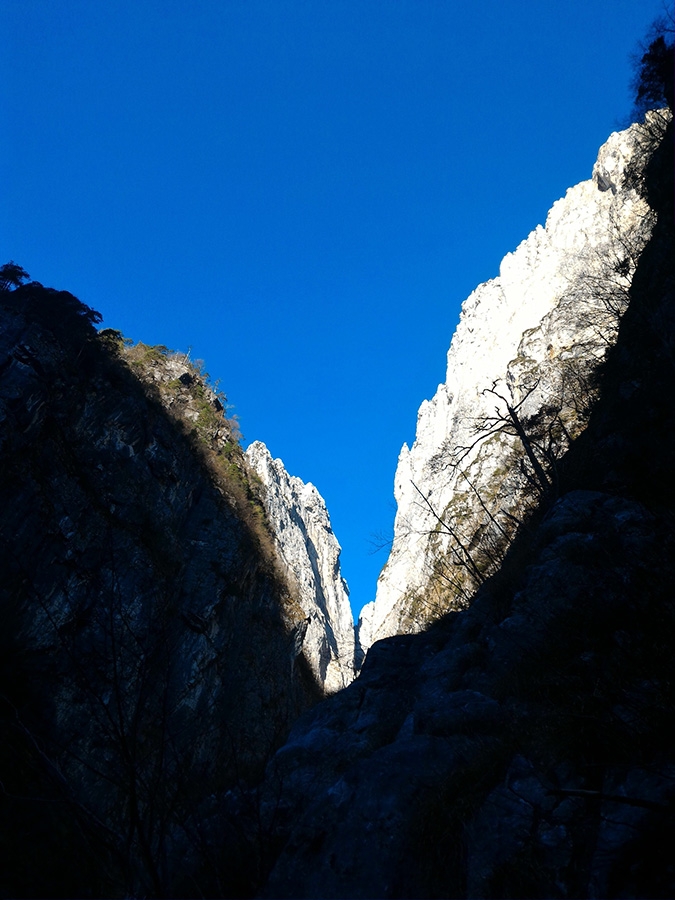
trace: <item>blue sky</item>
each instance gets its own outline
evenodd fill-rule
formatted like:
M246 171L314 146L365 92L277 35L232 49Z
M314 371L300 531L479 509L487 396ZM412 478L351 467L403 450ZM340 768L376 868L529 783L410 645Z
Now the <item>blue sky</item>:
M589 176L599 146L630 112L630 55L662 7L643 0L486 0L479 4L446 0L58 0L0 0L2 137L0 141L0 263L12 258L43 284L71 291L131 338L193 352L225 392L240 418L245 444L260 438L293 474L316 485L327 501L355 611L372 598L387 550L372 554L373 543L392 535L394 472L401 444L413 441L417 409L444 378L445 358L462 302L477 284L496 275L501 258L527 236L569 186Z

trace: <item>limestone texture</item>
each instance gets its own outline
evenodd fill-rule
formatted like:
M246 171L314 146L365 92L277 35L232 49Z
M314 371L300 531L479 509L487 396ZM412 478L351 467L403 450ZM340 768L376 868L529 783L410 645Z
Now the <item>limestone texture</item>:
M272 458L266 446L257 440L246 449L246 459L262 483L262 500L274 535L275 545L294 586L296 598L305 615L301 637L298 631L303 653L315 677L328 693L333 693L350 683L354 676L354 627L347 586L340 572L340 547L332 529L324 500L314 486L288 474L281 460Z
M503 259L497 278L479 286L463 304L461 317L448 352L446 380L419 409L415 442L411 448L404 444L399 457L394 488L397 510L391 554L379 578L375 600L363 608L357 638L364 652L380 637L419 630L448 610L462 608L485 578L497 569L517 527L540 494L556 488L557 461L585 425L594 394L593 372L616 338L619 322L626 308L633 275L656 218L628 170L641 164L643 147L653 126L664 127L668 114L655 112L648 122L613 134L600 149L591 179L574 186L550 209L545 227L538 226L518 248ZM534 471L508 411L512 408L528 434L534 459L542 468Z

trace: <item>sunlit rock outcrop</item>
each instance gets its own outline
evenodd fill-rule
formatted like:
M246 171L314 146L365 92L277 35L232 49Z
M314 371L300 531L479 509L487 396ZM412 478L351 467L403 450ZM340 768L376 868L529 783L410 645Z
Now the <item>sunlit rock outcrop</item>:
M303 634L298 636L302 651L318 681L331 693L344 687L354 678L354 629L347 586L340 572L340 547L332 530L324 500L314 486L288 474L281 460L272 458L263 442L256 441L246 450L246 458L262 483L262 497L278 551L297 589L297 599L306 616Z
M395 480L397 511L391 554L379 579L376 599L362 610L358 639L365 650L380 637L417 630L447 610L461 608L488 574L497 568L519 522L540 496L555 487L558 461L571 441L584 427L594 394L593 371L614 341L635 268L654 223L654 214L634 188L635 176L626 178L627 165L639 166L646 128L635 124L625 131L613 134L600 150L592 178L573 187L550 209L545 227L538 226L520 246L502 260L499 276L477 288L463 304L461 318L448 352L446 381L419 409L415 443L401 449ZM517 425L522 425L531 446L529 457ZM651 123L667 120L665 114L651 113Z

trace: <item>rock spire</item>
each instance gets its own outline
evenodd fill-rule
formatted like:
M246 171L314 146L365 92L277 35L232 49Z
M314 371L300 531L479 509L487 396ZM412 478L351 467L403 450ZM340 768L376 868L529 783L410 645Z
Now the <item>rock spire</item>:
M347 585L340 572L340 546L332 530L325 503L315 486L289 474L280 459L273 459L264 443L256 441L246 450L246 458L262 484L262 499L274 534L277 550L288 572L292 585L297 591L297 599L306 616L302 637L298 634L298 651L303 653L316 677L329 694L348 685L354 676L354 630Z

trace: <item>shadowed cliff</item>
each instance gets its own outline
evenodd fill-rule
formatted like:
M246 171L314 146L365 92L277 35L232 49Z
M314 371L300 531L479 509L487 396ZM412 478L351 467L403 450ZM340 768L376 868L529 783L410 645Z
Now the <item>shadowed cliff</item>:
M293 630L305 616L290 593L273 548L267 522L231 423L196 368L162 348L126 347L118 333L93 328L100 317L69 294L30 283L0 292L0 606L3 621L0 656L0 893L4 896L200 896L238 890L224 845L236 856L231 823L221 815L217 797L230 788L258 776L271 752L281 743L298 714L322 695L293 641Z

